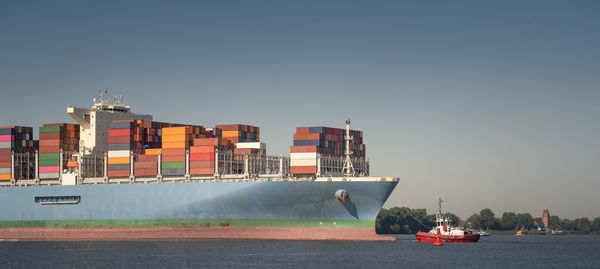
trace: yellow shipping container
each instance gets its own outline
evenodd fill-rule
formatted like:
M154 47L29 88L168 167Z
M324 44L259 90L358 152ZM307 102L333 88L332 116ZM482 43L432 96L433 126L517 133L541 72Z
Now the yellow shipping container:
M113 158L108 158L108 164L129 164L130 162L130 158L128 157L115 157Z
M0 174L0 180L11 180L11 174Z
M161 152L162 148L158 148L154 149L145 149L145 155L157 155Z
M178 135L163 135L162 137L162 141L163 143L178 142L189 142L193 139L191 135L181 134Z
M162 128L162 136L175 135L179 135L190 134L192 133L192 129L193 128L184 126L185 127L172 127Z
M240 131L223 131L222 133L222 137L239 137L240 135Z
M163 142L162 144L162 148L164 149L173 148L187 148L189 145L189 143L185 142L166 142L168 143Z

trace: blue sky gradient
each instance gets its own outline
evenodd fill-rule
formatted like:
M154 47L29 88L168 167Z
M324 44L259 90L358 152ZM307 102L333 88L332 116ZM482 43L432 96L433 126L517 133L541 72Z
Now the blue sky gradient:
M372 162L372 174L401 177L402 181L385 206L425 207L433 212L438 195L447 200L447 209L464 217L487 206L498 214L508 210L539 216L544 208L561 217L599 217L600 161L600 4L596 1L156 1L4 1L0 2L0 124L39 126L43 123L72 121L65 111L68 104L87 108L100 89L111 88L114 94L122 93L135 112L154 114L155 120L208 125L223 123L246 123L261 126L261 139L268 144L269 153L288 153L295 126L322 126L343 127L344 120L350 116L354 128L364 130L368 156Z

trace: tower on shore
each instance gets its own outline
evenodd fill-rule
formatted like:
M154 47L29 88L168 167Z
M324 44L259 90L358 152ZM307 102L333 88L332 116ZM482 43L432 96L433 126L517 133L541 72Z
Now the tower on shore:
M547 231L551 230L550 229L549 224L549 219L550 217L548 208L543 210L542 219L542 224L544 225L544 229Z

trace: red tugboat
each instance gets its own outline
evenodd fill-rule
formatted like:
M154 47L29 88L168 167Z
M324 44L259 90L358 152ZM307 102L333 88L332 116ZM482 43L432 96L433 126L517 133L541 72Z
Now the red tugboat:
M436 225L433 229L428 232L418 232L416 235L416 239L421 242L435 242L438 237L439 232L439 237L442 242L476 242L480 239L480 234L476 233L466 233L462 230L454 228L451 224L451 222L446 214L442 214L441 207L443 201L441 198L438 200L439 210L439 214L436 215Z

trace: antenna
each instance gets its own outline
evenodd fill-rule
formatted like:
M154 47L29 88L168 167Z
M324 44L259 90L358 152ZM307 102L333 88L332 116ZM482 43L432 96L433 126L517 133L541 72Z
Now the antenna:
M346 156L343 169L346 177L350 177L354 175L355 173L352 162L351 157L350 157L353 153L350 149L350 142L353 138L353 136L350 136L350 119L346 119L346 133L344 138L346 142L345 155Z
M442 203L444 202L440 197L438 200L438 210L440 215L442 215L442 211L441 207L442 209Z

